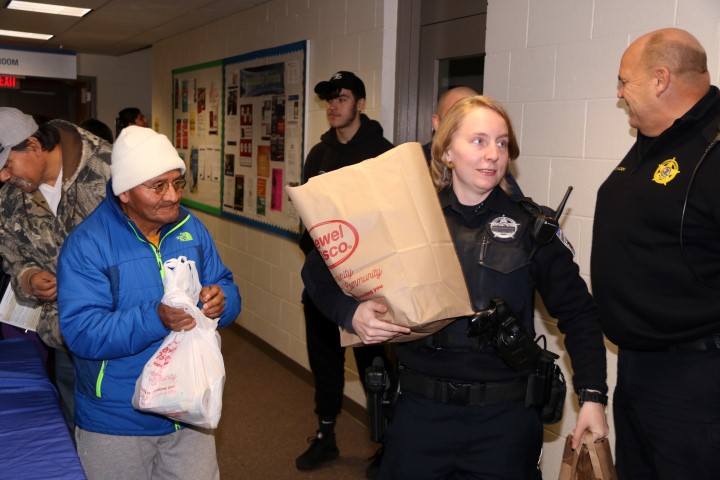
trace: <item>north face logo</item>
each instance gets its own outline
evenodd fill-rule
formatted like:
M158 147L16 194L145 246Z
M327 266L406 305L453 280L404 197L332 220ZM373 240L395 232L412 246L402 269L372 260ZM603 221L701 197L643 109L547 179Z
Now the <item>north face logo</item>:
M193 239L192 235L188 232L181 232L176 238L180 241L186 242L187 241L192 241Z

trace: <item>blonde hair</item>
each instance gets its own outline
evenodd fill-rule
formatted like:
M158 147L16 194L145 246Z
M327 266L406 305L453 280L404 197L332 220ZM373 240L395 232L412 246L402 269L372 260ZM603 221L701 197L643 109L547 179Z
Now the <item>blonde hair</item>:
M441 190L451 184L451 179L448 175L450 168L443 160L443 156L448 149L461 123L469 112L479 108L486 108L499 114L506 123L508 130L508 152L510 160L515 160L520 154L519 147L509 115L501 104L493 98L482 95L477 95L460 100L450 109L442 119L439 127L433 138L431 150L431 163L430 167L432 179L437 191ZM510 193L510 186L504 177L499 185L506 193Z

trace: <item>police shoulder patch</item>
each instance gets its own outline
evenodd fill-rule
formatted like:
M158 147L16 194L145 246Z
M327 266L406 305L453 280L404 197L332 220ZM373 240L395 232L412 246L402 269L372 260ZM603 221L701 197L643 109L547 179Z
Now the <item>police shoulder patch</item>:
M564 234L564 232L560 229L562 228L558 228L556 234L556 235L562 243L566 246L573 256L573 258L576 254L574 248L571 243Z

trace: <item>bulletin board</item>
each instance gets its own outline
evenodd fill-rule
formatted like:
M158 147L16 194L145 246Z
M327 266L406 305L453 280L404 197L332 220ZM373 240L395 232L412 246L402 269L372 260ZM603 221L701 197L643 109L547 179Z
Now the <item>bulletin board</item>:
M222 128L223 92L222 61L214 61L190 67L173 70L173 142L181 158L185 161L186 167L185 178L187 183L183 193L182 204L217 215L221 214L222 162Z
M258 51L223 60L225 107L223 111L223 176L222 215L296 239L299 234L299 217L284 189L286 184L299 185L301 181L304 129L306 58L307 42L303 41L287 45Z

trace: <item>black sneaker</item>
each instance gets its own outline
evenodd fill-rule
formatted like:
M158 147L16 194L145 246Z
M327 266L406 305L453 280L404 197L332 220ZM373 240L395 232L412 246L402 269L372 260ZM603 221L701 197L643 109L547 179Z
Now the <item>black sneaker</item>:
M324 463L336 459L339 455L339 451L337 447L334 434L325 435L318 431L314 437L309 437L307 441L310 443L309 448L301 455L295 461L297 469L306 471L316 469Z
M372 457L369 458L370 463L366 469L365 474L366 479L371 480L377 480L384 452L384 448L381 446L375 453Z

